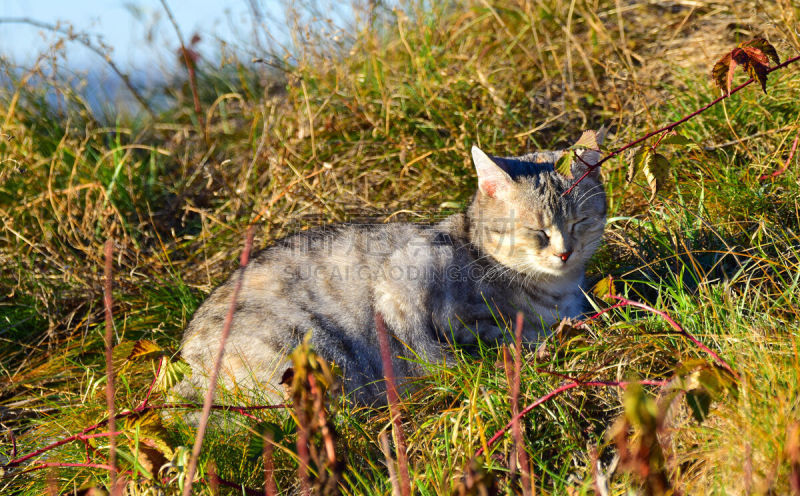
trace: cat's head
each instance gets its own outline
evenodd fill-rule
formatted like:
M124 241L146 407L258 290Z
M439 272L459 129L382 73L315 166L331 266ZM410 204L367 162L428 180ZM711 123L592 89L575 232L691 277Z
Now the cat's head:
M565 151L538 152L518 157L493 157L473 146L472 155L478 178L479 188L470 212L474 242L503 265L534 278L545 279L562 276L582 271L585 263L600 244L605 224L606 198L599 174L599 168L595 169L568 194L564 194L587 170L587 165L595 164L600 158L600 151L585 149L576 151L582 160L574 159L569 176L555 170L555 164ZM602 141L602 129L596 136L598 144Z

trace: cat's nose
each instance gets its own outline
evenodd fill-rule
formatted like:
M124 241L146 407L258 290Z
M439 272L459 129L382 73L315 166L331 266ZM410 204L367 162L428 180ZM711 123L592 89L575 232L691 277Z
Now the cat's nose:
M567 251L569 252L564 252L556 256L558 256L564 262L566 262L569 258L573 252L571 251Z

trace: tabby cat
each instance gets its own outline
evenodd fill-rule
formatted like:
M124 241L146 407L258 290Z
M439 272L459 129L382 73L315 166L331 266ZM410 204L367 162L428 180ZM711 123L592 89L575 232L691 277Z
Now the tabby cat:
M600 158L598 150L578 149L569 175L556 171L555 164L565 151L542 152L507 158L490 156L473 146L472 155L479 186L469 209L432 225L397 223L366 225L342 224L304 231L277 241L253 257L248 267L238 270L211 294L194 315L185 332L182 345L182 357L192 366L193 374L175 387L176 396L192 399L202 397L219 345L224 321L240 271L245 271L219 381L228 390L234 389L281 401L283 393L279 381L290 364L285 356L310 332L310 344L317 353L342 370L344 392L358 403L370 404L383 398L383 374L374 317L380 312L390 333L394 370L400 382L425 373L425 364L451 361L451 346L503 340L508 333L503 324L521 310L525 316L524 339L533 343L546 334L554 321L581 314L586 299L581 290L585 264L602 241L607 203L597 168L566 195L562 194Z

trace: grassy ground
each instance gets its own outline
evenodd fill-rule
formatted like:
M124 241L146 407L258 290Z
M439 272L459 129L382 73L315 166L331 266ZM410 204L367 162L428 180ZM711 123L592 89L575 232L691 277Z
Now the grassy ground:
M800 9L791 3L557 1L475 1L444 5L410 2L393 11L382 11L339 39L298 29L297 55L277 60L276 71L229 58L222 66L198 65L200 115L195 112L189 85L182 82L165 88L173 104L154 118L120 118L112 127L97 120L81 99L48 69L63 73L62 58L42 58L28 73L3 65L17 85L0 93L0 366L0 420L6 432L0 455L4 462L74 433L106 418L103 305L103 243L113 238L116 407L119 412L140 405L153 378L156 360L126 360L135 341L146 339L175 354L185 324L204 297L236 265L246 226L256 220L256 247L305 225L362 215L420 220L465 206L476 186L467 152L473 142L498 155L570 145L583 129L611 124L611 149L691 112L718 95L707 76L716 58L753 35L767 36L784 59L800 50L795 29ZM537 494L592 494L596 491L622 495L646 482L644 491L658 492L655 473L683 494L788 494L800 475L798 300L800 245L796 158L777 178L758 180L784 164L798 130L800 80L791 66L770 75L769 96L752 86L678 128L698 145L661 148L672 162L665 186L652 202L644 175L627 184L625 158L611 160L602 167L610 208L607 242L588 269L593 280L613 274L617 292L662 310L733 366L739 376L735 389L704 352L655 315L626 308L607 313L576 335L552 338L541 353L525 352L519 403L527 405L566 382L544 370L595 381L669 380L685 390L702 386L707 394L680 395L670 409L666 388L579 387L564 392L526 414L522 423ZM474 463L472 457L511 417L508 381L497 349L486 349L424 379L419 392L401 404L412 486L419 494L469 493L494 479L501 493L517 493L520 481L507 470L514 439L507 435ZM345 494L389 494L392 490L378 435L390 427L387 410L359 410L338 402L327 409L336 433L337 468L310 467ZM194 434L190 428L148 414L119 420L119 462L141 494L175 493ZM206 439L196 491L213 492L213 475L262 491L264 471L255 421L229 414L252 428L231 436L212 430ZM26 465L4 471L0 491L7 494L75 493L108 484L108 471L81 466L22 472ZM297 489L296 425L281 412L255 412L280 438L274 452L275 477L280 491ZM102 462L109 446L106 437L66 444L32 461L65 463ZM27 84L32 75L47 79L63 97L62 105L48 105L42 88ZM712 400L705 419L699 423L685 399ZM615 465L613 454L638 445L650 451ZM164 479L147 476L166 459L173 461ZM158 386L149 403L166 400ZM174 364L160 386L180 372Z

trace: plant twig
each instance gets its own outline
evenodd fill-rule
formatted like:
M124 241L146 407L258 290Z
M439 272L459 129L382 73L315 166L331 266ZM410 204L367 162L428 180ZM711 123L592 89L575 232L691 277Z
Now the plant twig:
M521 363L522 333L524 322L524 317L522 312L518 312L516 317L515 338L514 373L512 389L511 394L512 398L512 435L514 439L514 451L516 456L516 460L521 472L521 481L523 496L529 496L531 493L531 475L529 472L529 466L527 454L524 443L519 420L517 416L519 412L519 398L521 375Z
M205 396L202 413L198 426L194 444L184 483L183 496L190 496L194 477L200 452L208 423L219 373L224 356L226 342L231 330L238 296L243 284L245 269L248 263L253 240L255 226L251 224L247 231L245 245L240 258L240 266L238 278L231 297L231 301L220 338L220 342L216 358L208 380L208 389Z
M592 320L607 312L616 308L627 306L631 306L645 310L661 317L679 334L685 337L713 358L717 363L728 371L738 380L739 376L730 365L715 352L684 329L664 311L660 311L645 304L615 295L606 295L619 301L610 307L602 310L589 318L588 320Z
M215 473L210 475L211 481L219 485L235 489L239 492L244 494L248 496L261 496L262 492L257 490L246 487L241 484L238 484L221 478L218 474Z
M88 438L88 433L100 428L108 424L109 419L105 419L83 429L78 433L66 437L60 440L49 444L28 454L10 461L2 466L5 468L14 467L28 460L44 453L73 441L82 440ZM180 409L199 409L203 408L203 404L191 403L166 403L168 404L149 405L132 410L125 411L116 415L117 420L128 417L138 415L143 412L155 410ZM219 405L213 404L210 409L220 411L227 411L247 415L247 411L254 411L272 409L282 409L290 407L284 404L248 406Z
M148 404L153 390L158 380L163 366L168 357L162 356L159 361L155 375L155 376L148 389L145 397L141 404L134 410L140 411L145 408Z
M664 386L668 381L651 380L633 381L589 381L581 382L577 381L564 384L542 396L527 406L509 421L504 427L500 429L487 441L486 446L487 449L495 443L513 426L513 422L522 418L528 413L537 407L555 397L571 389L582 387L624 387L635 382L644 385L649 385ZM477 457L483 454L485 447L480 447L473 456Z
M392 488L392 496L400 496L401 493L396 471L395 462L391 454L391 449L386 431L382 430L379 435L380 446L384 456L389 476L390 483Z
M264 435L262 453L262 457L264 468L264 477L265 481L264 492L265 496L277 496L278 492L274 477L273 441L273 436L271 431L267 431Z
M105 263L104 272L104 302L105 324L105 354L107 379L106 388L106 396L108 415L108 428L110 432L109 441L109 464L112 468L110 475L110 492L112 496L117 496L120 492L117 486L116 443L115 395L113 361L113 326L112 297L113 239L107 239L104 248Z
M0 19L0 24L4 23L15 24L24 24L61 34L66 36L68 40L78 42L102 58L111 69L121 80L131 94L154 121L156 119L155 115L148 102L133 85L128 75L122 72L109 55L109 50L105 47L97 47L91 40L88 34L75 31L70 25L69 30L59 26L43 22L27 17L5 17Z
M107 464L87 463L51 462L45 462L29 468L19 473L27 473L47 468L58 467L69 467L92 468L104 469L116 474L116 468Z
M719 97L688 115L680 119L661 128L646 134L646 135L627 144L613 151L594 164L588 167L584 174L579 177L561 196L566 196L593 171L598 168L606 161L658 134L670 131L678 126L700 114L754 82L752 78ZM799 60L800 60L800 54L766 70L766 74L773 72Z
M171 23L179 40L181 53L189 76L189 81L193 99L194 110L199 126L203 129L204 140L208 143L209 139L208 132L203 119L202 110L200 103L197 85L195 69L195 63L191 58L188 50L185 45L181 30L171 10L168 5L166 0L161 0L161 3Z
M303 496L311 496L311 490L309 482L309 466L310 456L308 444L309 440L309 428L306 416L303 410L303 405L298 402L295 405L295 413L298 425L296 440L296 448L298 459L298 477L300 484L300 494Z
M777 170L770 174L765 174L760 176L758 180L765 180L771 178L776 177L786 171L796 151L800 137L800 131L798 131L792 145L789 155L781 168Z
M411 492L407 460L406 443L399 408L400 401L396 385L387 330L382 315L378 312L375 316L375 322L379 340L380 351L386 385L386 394L395 433L396 447L401 494L403 496L410 496Z

